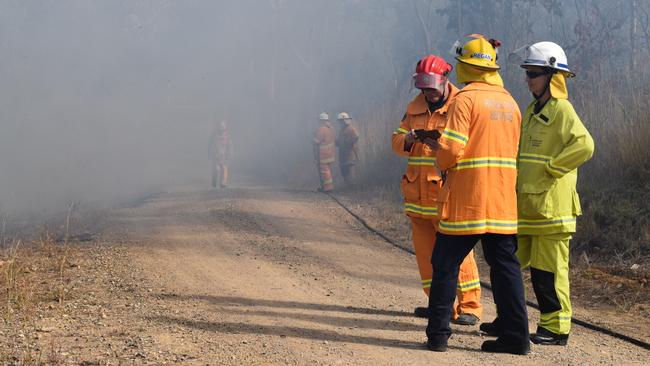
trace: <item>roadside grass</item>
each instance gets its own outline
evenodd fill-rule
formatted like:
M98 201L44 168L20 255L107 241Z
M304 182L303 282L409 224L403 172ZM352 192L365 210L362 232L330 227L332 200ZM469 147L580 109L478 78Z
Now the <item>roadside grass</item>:
M579 190L583 205L583 215L580 219L578 229L573 241L573 251L579 254L586 253L595 264L622 266L646 265L650 256L650 122L647 118L650 114L650 87L637 81L631 81L629 92L624 95L602 91L614 90L606 85L602 88L580 90L576 97L576 104L580 109L581 117L594 137L596 149L593 159L580 168Z
M32 337L43 310L58 312L68 297L70 278L67 269L74 265L69 262L69 247L57 243L46 231L39 240L25 242L18 239L0 251L0 269L3 273L0 277L0 286L3 290L0 303L0 312L4 326L12 332L0 335L0 342L7 346L0 353L0 364L45 364L49 365L61 364L62 359L56 349L55 341L46 349L35 347L36 342Z
M572 297L578 298L581 303L587 306L592 306L596 304L606 304L621 312L631 312L650 319L650 291L648 291L648 283L650 279L650 270L631 270L625 266L588 266L580 265L572 267L571 274Z
M65 301L65 296L68 292L67 284L69 280L66 270L75 264L68 262L69 249L56 243L50 238L44 238L37 242L25 242L19 241L3 251L1 258L4 275L0 280L0 285L4 290L4 299L1 303L0 310L5 321L13 320L17 314L28 316L35 306L42 302L55 302L61 304Z

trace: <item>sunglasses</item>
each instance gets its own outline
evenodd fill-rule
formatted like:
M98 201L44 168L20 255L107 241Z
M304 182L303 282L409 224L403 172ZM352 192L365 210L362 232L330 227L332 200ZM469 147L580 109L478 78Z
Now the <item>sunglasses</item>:
M540 72L536 72L528 70L525 72L526 76L530 79L533 79L541 76L549 74L548 72L544 71Z

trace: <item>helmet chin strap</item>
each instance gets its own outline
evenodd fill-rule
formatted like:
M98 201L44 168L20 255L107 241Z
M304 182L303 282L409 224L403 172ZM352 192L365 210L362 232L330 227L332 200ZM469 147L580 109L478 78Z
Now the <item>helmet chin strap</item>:
M535 99L539 101L546 93L550 88L551 80L553 76L554 72L550 72L552 73L549 73L550 77L548 79L543 91L539 94L533 93L531 92Z

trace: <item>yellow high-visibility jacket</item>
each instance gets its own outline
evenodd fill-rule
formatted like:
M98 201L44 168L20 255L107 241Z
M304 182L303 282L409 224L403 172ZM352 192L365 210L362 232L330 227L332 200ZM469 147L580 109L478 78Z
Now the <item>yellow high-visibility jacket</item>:
M551 98L538 114L534 113L535 101L529 105L523 117L518 160L517 196L518 200L518 234L523 235L540 235L576 232L576 217L582 213L576 188L577 176L577 168L592 157L594 150L593 139L577 115L571 103L565 99Z

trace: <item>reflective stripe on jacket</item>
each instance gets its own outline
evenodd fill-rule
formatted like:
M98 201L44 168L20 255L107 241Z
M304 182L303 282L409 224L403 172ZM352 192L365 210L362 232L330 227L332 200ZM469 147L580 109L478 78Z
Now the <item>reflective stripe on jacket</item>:
M523 121L518 162L518 176L517 189L518 195L519 233L526 235L540 235L576 232L576 217L582 213L576 188L577 176L577 168L592 157L594 149L593 140L568 100L551 98L538 114L534 114L535 102L531 103L526 110Z
M421 93L409 103L406 113L398 129L392 134L392 147L396 154L409 158L405 174L402 176L401 187L404 199L406 214L412 217L436 217L438 212L437 201L438 192L441 185L441 174L435 166L435 152L428 146L419 141L414 142L409 151L404 150L405 134L412 129L422 129L431 130L436 129L441 132L446 124L448 107L459 90L452 84L448 82L448 101L440 108L431 114L425 96Z
M336 134L329 122L321 122L315 134L313 142L315 147L314 152L316 161L323 164L328 163L333 163L335 159L336 146L335 145Z
M469 84L458 93L450 107L447 126L444 130L440 139L440 148L437 154L437 166L448 172L446 181L439 195L440 226L438 231L452 235L464 235L488 233L513 234L517 232L516 169L516 159L520 131L521 115L517 104L508 92L502 87L479 82Z

